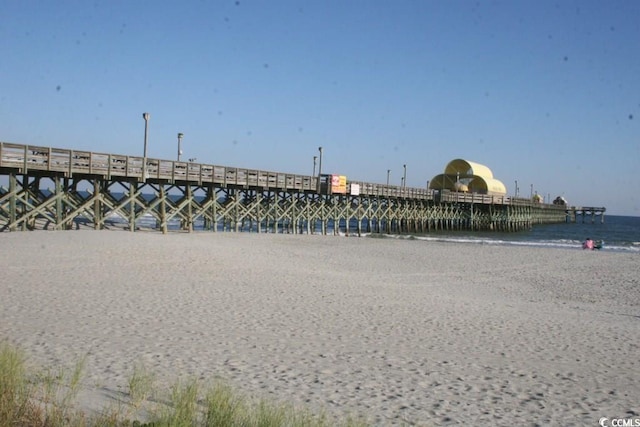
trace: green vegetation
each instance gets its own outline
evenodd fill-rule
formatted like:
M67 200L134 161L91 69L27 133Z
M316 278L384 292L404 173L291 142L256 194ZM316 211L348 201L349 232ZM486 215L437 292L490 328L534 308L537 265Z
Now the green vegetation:
M347 427L365 426L364 421L349 419L341 423L330 420L324 415L316 415L285 405L277 405L265 401L253 402L239 395L226 385L220 384L205 388L196 380L175 383L165 396L154 388L155 377L142 366L136 366L129 380L127 401L116 408L106 408L98 415L87 414L74 408L74 403L79 391L85 363L83 359L71 370L58 369L34 373L27 370L24 353L7 344L0 342L0 426L43 427L81 426L146 427L242 426L279 427L283 425L321 427L339 425Z

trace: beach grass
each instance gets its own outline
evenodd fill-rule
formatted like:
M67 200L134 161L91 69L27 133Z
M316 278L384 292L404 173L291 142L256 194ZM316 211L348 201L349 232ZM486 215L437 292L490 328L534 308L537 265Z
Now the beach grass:
M148 371L143 364L135 364L133 372L129 378L128 383L130 403L135 409L139 409L144 402L153 397L154 390L155 376L152 372Z
M314 414L303 408L297 408L287 404L278 404L264 400L256 401L247 398L234 391L231 387L220 382L207 386L196 380L176 381L165 394L155 388L155 376L141 365L136 366L128 381L128 394L126 400L114 408L105 408L97 414L87 414L75 407L76 399L81 387L86 360L82 359L71 369L47 369L35 372L27 367L25 354L19 349L6 343L0 343L0 425L37 427L88 426L138 427L249 426L271 427L282 426L297 426L326 427L330 426L363 427L367 425L365 421L351 417L337 422L323 414Z

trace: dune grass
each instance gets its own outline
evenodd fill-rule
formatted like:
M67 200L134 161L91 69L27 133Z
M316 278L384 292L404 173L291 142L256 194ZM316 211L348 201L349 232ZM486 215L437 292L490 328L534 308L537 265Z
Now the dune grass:
M141 365L135 367L128 381L128 391L125 401L114 408L105 408L98 414L87 414L75 408L75 401L80 390L85 361L81 360L73 369L48 369L36 372L27 368L25 353L8 344L0 342L0 426L41 427L95 426L132 427L256 426L263 427L298 426L323 427L327 426L363 427L367 425L363 420L349 418L337 422L323 414L318 415L289 405L276 404L263 400L256 402L240 395L221 382L207 387L195 380L178 381L166 393L155 388L155 377Z

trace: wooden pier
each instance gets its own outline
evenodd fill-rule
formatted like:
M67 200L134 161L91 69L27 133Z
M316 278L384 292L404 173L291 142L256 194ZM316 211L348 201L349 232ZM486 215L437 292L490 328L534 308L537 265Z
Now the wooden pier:
M528 229L537 224L575 221L577 215L587 212L604 217L605 208L576 208L535 202L528 199L412 188L355 181L348 181L348 191L339 194L332 191L326 176L309 176L205 164L25 145L0 142L0 177L8 180L8 187L0 187L0 231L12 231L42 228L57 230L70 229L82 222L96 229L103 229L115 221L132 231L142 228L155 228L165 233L172 230L193 231L197 223L203 230L339 234L386 233L422 233L440 230L480 230L513 231Z

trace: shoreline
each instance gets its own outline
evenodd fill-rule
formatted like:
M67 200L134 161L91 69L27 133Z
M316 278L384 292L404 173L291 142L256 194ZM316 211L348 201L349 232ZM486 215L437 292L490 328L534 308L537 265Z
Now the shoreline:
M90 390L121 391L135 364L141 362L165 385L182 376L205 379L221 378L242 394L302 406L336 416L363 415L375 425L398 425L405 421L423 425L439 425L472 420L499 423L557 422L579 425L596 422L601 417L625 417L638 409L634 398L640 394L637 353L640 336L640 292L636 254L428 241L387 238L336 238L332 236L243 233L118 233L83 230L72 232L1 233L0 251L5 279L1 285L0 336L23 349L35 364L67 366L87 356L86 389L92 397L83 403L88 408L100 408L106 397Z

